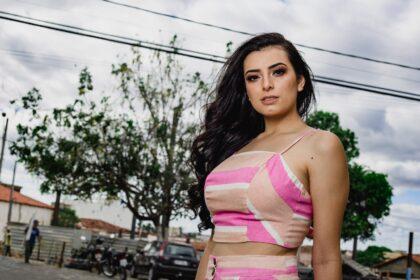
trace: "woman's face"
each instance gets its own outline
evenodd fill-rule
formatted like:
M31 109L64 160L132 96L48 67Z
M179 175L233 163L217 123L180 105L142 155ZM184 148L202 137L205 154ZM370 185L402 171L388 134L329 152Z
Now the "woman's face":
M289 60L286 52L279 46L270 46L257 51L252 52L245 58L243 66L245 83L247 94L254 109L261 114L265 116L273 116L286 114L292 110L296 110L296 100L298 92L303 90L304 84L304 78L297 79L296 74ZM269 96L274 96L273 98L263 99Z

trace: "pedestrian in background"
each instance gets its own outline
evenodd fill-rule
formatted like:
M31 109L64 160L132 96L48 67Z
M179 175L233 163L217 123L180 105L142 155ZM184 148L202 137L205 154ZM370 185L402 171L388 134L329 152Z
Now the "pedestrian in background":
M38 243L40 244L41 238L40 232L38 228L39 223L38 220L34 220L32 224L32 226L28 226L25 230L26 237L25 244L25 263L29 263L29 259L32 254L34 246L35 248L36 239L38 239Z
M3 255L6 256L11 256L11 233L9 228L6 228L6 231L4 235L4 242Z

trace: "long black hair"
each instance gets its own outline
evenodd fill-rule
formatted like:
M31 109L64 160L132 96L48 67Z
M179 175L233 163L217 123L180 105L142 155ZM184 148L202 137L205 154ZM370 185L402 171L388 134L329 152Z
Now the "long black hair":
M210 213L205 203L204 196L204 185L207 175L220 163L249 142L264 130L264 117L253 108L247 97L243 72L243 63L248 54L262 49L269 46L279 46L286 51L297 77L305 77L304 89L297 95L296 105L298 113L302 119L306 119L311 106L315 99L314 90L312 82L312 72L294 45L278 33L265 33L256 36L242 43L228 59L220 71L215 90L215 100L205 105L205 118L204 123L201 127L201 132L192 143L190 162L198 181L189 188L189 204L195 215L199 215L201 222L198 226L200 231L214 227L210 218Z

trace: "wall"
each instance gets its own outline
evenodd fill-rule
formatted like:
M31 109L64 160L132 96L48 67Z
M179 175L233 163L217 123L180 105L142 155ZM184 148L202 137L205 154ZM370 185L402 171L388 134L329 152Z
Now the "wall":
M42 238L41 245L39 249L39 259L48 262L57 262L60 256L61 251L63 247L63 243L65 243L64 258L64 262L71 255L71 251L78 242L74 242L76 238L80 238L81 235L86 235L86 231L70 228L51 226L40 226L39 228ZM12 236L12 245L11 247L13 255L18 255L22 256L24 251L24 247L23 245L25 224L12 223L10 225ZM120 239L118 238L112 239L104 237L105 241L113 246L118 251L123 251L126 246L130 251L134 251L138 246L142 248L146 243L145 241L125 239ZM32 259L37 259L38 255L38 242L37 242L32 255ZM97 238L93 234L91 238Z
M107 202L103 200L84 201L64 199L62 202L63 205L68 205L75 210L78 217L81 218L99 219L121 227L129 229L131 228L132 219L133 215L124 205L121 205L120 201L115 201Z
M13 205L11 221L19 223L28 223L34 213L35 215L35 219L39 220L40 225L50 225L52 217L53 210L45 208L34 207L15 203ZM0 201L0 237L3 241L4 228L7 224L8 211L9 207L9 202Z

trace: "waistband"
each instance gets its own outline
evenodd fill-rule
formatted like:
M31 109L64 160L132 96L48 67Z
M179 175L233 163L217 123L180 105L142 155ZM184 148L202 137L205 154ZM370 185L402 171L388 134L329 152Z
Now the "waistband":
M250 267L254 268L271 269L275 269L292 266L297 266L297 255L286 255L282 256L268 255L235 255L219 256L209 255L209 262L216 264L220 268L246 268Z
M298 279L297 275L298 271L297 266L297 256L295 255L280 256L266 255L238 255L218 256L210 255L207 267L206 276L205 280L234 279L240 279L246 275L247 279L280 279L279 277L283 277L282 279ZM274 275L278 275L278 277L271 277Z

